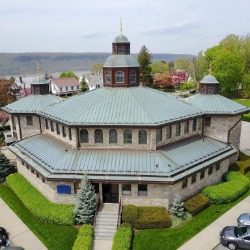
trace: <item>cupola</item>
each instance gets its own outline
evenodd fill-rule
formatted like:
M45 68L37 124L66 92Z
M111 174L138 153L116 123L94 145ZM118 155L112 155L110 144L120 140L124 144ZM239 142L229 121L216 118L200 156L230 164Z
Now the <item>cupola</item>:
M46 80L44 76L43 78L40 74L39 64L37 67L37 75L34 79L31 84L31 94L36 95L45 95L49 94L49 80Z

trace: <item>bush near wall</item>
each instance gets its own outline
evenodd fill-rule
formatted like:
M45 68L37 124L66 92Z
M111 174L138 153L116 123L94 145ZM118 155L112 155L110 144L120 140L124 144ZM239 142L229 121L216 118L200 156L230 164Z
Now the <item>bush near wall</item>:
M234 171L238 171L243 174L245 174L249 172L250 170L250 159L246 159L248 160L239 161L230 165L229 170Z
M249 190L249 179L241 173L233 171L228 171L222 178L228 182L212 186L206 187L208 188L203 189L202 193L204 194L209 198L212 203L217 204L223 204L231 202L235 200Z
M82 225L80 229L77 237L74 243L72 250L92 250L94 234L93 231L93 226L91 225L85 224L83 225Z
M132 204L129 204L125 206L124 207L122 211L122 219L124 223L131 223L137 219L138 217L138 210L137 206L136 206Z
M21 175L17 173L8 176L6 180L9 186L15 193L18 197L31 212L38 218L46 222L51 223L70 225L72 225L74 220L73 209L73 205L57 204L51 202L45 197L33 186Z
M155 207L147 206L139 206L137 207L138 211L138 216L137 218L130 222L133 227L137 229L147 229L164 228L171 227L172 224L170 214L166 208L164 207L159 207L153 206ZM129 222L125 220L124 221L124 217L122 213L122 216L123 222ZM124 211L125 210L126 212L126 205L123 210Z
M119 228L117 230L114 236L112 248L112 250L130 250L131 248L132 240L132 236L133 234L131 225L127 224L129 223L123 223L125 224L121 224Z
M210 201L208 197L201 193L198 194L192 197L184 202L184 207L187 211L188 212L193 216L199 213L210 206Z

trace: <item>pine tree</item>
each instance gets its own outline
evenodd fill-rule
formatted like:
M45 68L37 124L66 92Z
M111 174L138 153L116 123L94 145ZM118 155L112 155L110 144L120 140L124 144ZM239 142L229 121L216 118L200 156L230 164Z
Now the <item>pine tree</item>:
M85 175L83 179L82 178L80 189L77 197L77 201L74 209L75 219L76 223L81 224L92 224L93 222L95 211L97 206L97 202L94 188L90 182L86 174Z
M151 87L153 83L153 78L151 74L152 73L152 69L150 65L152 62L152 55L148 50L146 47L147 46L142 46L142 47L138 55L138 62L140 66L140 79L143 84L147 86Z
M85 92L89 90L88 84L87 83L84 76L83 78L82 76L82 79L80 83L80 90L81 92Z
M2 153L0 153L0 183L3 183L6 179L6 177L10 174L14 172L14 170L12 166L10 166L10 162L8 158Z
M184 204L181 200L180 196L176 196L173 201L172 206L170 210L170 212L173 216L174 215L179 218L184 219L186 214L184 210Z

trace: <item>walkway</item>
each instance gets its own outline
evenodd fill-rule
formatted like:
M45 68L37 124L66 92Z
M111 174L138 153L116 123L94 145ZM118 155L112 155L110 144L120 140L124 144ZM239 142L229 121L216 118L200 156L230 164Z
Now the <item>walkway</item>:
M5 228L9 234L10 239L14 245L23 247L26 250L45 250L47 249L43 244L30 230L21 220L9 207L0 197L0 226Z

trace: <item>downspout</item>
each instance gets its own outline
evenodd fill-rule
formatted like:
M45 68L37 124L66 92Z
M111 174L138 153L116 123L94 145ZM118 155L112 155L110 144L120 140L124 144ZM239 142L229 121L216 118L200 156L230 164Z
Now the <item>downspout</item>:
M233 129L242 121L242 114L241 117L233 126L233 127L228 130L228 135L227 144L229 144L230 134Z
M201 135L203 139L203 143L204 141L204 125L205 121L205 117L203 114L202 119L202 134Z
M81 145L80 147L79 134L79 129L80 128L76 127L77 133L77 149L80 149Z
M18 120L19 130L20 136L20 140L22 140L22 134L20 120L20 116L18 116Z
M41 120L41 118L42 117L38 116L39 120L40 134L42 134Z

